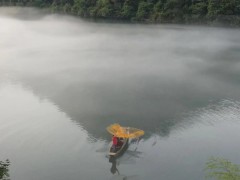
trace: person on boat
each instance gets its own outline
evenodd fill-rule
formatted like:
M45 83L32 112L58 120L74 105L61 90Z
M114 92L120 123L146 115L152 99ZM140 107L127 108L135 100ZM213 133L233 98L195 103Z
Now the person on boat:
M123 144L123 138L118 138L118 142L117 145L121 147Z
M118 144L118 137L114 135L113 134L112 139L113 146L112 146L114 150L115 150Z

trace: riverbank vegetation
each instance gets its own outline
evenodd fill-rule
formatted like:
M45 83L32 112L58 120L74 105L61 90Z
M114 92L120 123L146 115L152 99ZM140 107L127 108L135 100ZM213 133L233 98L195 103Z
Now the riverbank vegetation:
M8 160L4 161L0 161L0 180L9 180L9 174L8 174L10 162L11 161Z
M219 158L210 158L208 162L206 164L206 170L205 168L207 175L206 173L206 178L208 178L218 180L240 180L240 165L234 164L231 162L225 159Z
M223 24L240 26L240 0L0 0L0 6L31 6L43 8L48 8L52 12L71 14L87 18L107 19L145 22L158 23L165 23L208 24Z

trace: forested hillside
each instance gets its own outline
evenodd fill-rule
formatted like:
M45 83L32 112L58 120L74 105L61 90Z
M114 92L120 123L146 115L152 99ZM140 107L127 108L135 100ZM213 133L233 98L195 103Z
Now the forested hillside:
M51 12L59 12L77 15L82 17L112 19L135 21L149 22L166 23L194 23L207 24L205 23L217 24L240 25L240 0L1 0L1 6L32 6L44 8L50 8Z

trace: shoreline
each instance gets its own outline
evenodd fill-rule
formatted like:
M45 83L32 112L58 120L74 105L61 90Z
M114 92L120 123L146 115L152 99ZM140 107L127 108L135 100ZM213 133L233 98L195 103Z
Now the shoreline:
M236 24L227 23L222 21L209 21L205 19L205 20L200 22L198 21L194 22L194 21L183 22L173 21L165 21L161 22L159 21L141 20L127 19L111 17L100 17L82 16L75 13L69 12L64 11L63 9L58 10L54 10L50 7L52 6L44 7L39 7L27 5L6 5L2 6L0 3L0 8L10 8L8 9L14 8L18 9L27 8L32 8L37 10L41 12L41 13L52 14L62 15L71 16L76 18L80 18L89 22L103 23L107 22L110 23L127 24L131 24L152 25L176 25L197 26L214 27L235 28L239 28L240 24ZM240 16L231 16L236 18L239 19L239 23L240 23ZM224 16L229 18L230 16L226 16ZM234 18L231 19L234 20ZM223 16L218 16L221 17Z

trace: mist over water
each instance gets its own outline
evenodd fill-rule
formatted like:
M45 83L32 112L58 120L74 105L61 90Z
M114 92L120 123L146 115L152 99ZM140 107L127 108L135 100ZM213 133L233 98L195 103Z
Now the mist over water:
M167 180L204 179L203 169L205 161L211 156L219 156L227 158L236 163L240 162L239 150L240 146L236 141L240 131L239 121L240 115L240 29L212 28L196 26L120 24L88 22L80 19L68 16L45 14L36 9L28 8L0 8L0 146L0 158L8 158L12 161L10 173L13 180L74 179L90 180L95 179L111 179L125 177L129 177L133 179L163 179ZM111 165L105 155L110 137L105 128L110 124L116 122L128 126L136 127L144 130L146 134L138 145L134 144L130 145L129 152L133 151L134 157L127 154L120 160L119 169L121 176L111 175L110 169ZM106 149L101 152L101 148Z

